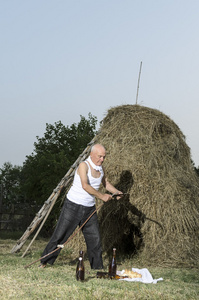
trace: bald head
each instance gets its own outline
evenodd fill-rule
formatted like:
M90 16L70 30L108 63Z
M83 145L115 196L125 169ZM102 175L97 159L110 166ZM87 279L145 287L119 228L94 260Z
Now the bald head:
M99 144L94 144L91 149L91 152L94 152L102 150L102 151L106 152L105 147L103 145Z
M106 155L106 151L104 146L100 144L96 144L92 146L90 155L91 159L95 165L99 166L102 165L102 164L104 160Z

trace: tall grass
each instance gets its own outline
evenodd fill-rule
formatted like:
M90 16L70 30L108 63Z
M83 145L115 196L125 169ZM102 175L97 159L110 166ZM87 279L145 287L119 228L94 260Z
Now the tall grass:
M24 266L36 260L40 257L47 240L41 239L36 240L32 246L31 250L25 258L21 258L22 253L10 254L10 251L16 242L15 238L4 235L3 239L0 231L1 236L0 241L0 299L79 299L152 299L156 300L177 299L199 299L199 271L196 269L181 269L163 268L156 266L144 266L139 262L130 258L121 260L118 256L119 265L117 269L121 270L129 267L148 268L154 278L163 277L163 281L161 281L156 284L147 284L96 278L96 271L90 269L89 262L85 259L86 279L84 283L76 281L75 272L77 260L73 255L72 249L63 249L54 266L43 269L38 268L38 262L25 270ZM107 271L108 259L104 257L105 271Z

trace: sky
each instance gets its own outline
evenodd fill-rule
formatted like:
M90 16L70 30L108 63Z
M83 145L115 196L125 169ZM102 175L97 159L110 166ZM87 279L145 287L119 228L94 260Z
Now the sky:
M6 161L21 167L27 156L33 152L37 136L42 137L46 130L46 123L53 124L60 120L66 127L79 122L81 115L87 118L89 112L100 121L105 117L109 109L119 105L136 104L136 98L140 65L142 64L137 104L159 110L171 118L179 127L185 136L187 143L191 150L191 156L195 166L199 167L199 140L198 136L199 120L199 37L198 31L199 25L199 0L53 0L0 0L0 169Z

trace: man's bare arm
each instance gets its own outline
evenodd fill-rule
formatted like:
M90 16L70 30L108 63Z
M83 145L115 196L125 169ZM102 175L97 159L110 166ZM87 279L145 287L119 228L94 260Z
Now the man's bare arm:
M122 194L123 194L123 193L114 187L107 179L105 175L104 174L104 177L102 181L103 184L107 191L108 191L113 194L119 194L117 195ZM117 199L118 199L122 198L118 196ZM105 174L105 170L104 173Z
M78 168L78 174L79 174L82 186L83 189L90 194L93 195L98 198L105 202L109 201L111 199L111 195L107 194L104 194L98 191L89 185L87 177L88 166L87 165L85 162L81 162Z

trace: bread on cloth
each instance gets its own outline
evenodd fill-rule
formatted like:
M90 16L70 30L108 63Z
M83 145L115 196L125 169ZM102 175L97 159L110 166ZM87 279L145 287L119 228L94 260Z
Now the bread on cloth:
M123 273L122 271L122 276L128 276L130 278L141 278L142 276L142 275L136 272L129 270L125 269Z

